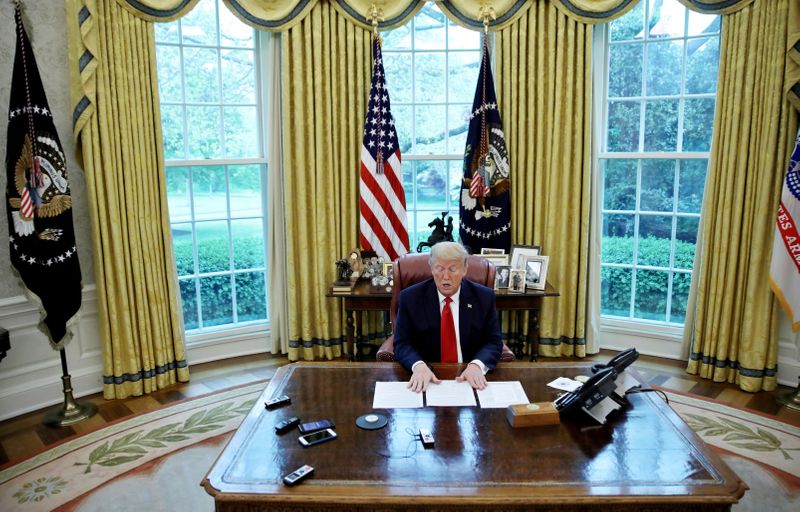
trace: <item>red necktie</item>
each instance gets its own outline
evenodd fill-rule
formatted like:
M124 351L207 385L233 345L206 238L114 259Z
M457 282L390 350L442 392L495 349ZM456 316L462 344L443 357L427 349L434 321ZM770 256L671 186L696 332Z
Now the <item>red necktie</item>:
M456 335L453 317L450 305L452 301L451 297L446 297L444 306L441 315L441 330L440 334L441 346L441 362L446 363L454 363L458 362L458 357L456 343Z

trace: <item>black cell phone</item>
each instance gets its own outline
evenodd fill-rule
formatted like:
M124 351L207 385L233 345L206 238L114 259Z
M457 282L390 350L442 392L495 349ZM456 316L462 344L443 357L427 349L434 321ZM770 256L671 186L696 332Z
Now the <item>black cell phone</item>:
M303 434L307 434L315 432L326 429L331 429L335 427L335 425L333 421L329 419L322 419L319 420L303 423L298 426L299 431Z
M329 428L328 429L322 430L308 434L300 436L298 440L303 447L307 447L322 443L336 438L337 436L336 432Z
M275 432L278 434L282 434L292 429L297 426L301 422L300 418L295 416L284 420L275 425Z
M282 395L271 399L265 402L266 409L271 410L291 403L291 398L287 395Z

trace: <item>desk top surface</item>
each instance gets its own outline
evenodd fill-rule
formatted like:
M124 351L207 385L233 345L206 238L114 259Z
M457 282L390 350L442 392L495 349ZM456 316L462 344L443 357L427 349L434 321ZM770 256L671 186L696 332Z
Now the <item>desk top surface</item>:
M208 492L219 500L244 498L285 503L319 501L342 503L374 503L397 504L412 499L445 505L467 497L487 505L573 501L578 502L647 503L658 504L675 500L685 503L736 503L746 488L739 478L715 455L655 393L630 394L630 407L603 425L564 419L560 424L514 429L506 422L506 409L482 409L478 407L435 407L379 410L389 418L388 426L378 431L365 431L354 425L357 416L370 412L376 381L407 381L408 373L395 363L295 363L280 368L203 482ZM545 384L560 376L572 377L590 372L586 363L501 364L489 377L490 381L520 381L530 401L553 401L558 393ZM280 421L295 415L306 421L330 417L335 422L338 439L307 448L298 444L296 431L276 436L274 426ZM305 463L315 467L315 474L300 485L288 489L282 483L282 477ZM291 405L269 412L263 407L264 400L286 393L293 399ZM414 437L420 427L430 429L435 437L435 449L424 449ZM434 365L440 378L453 379L461 365Z

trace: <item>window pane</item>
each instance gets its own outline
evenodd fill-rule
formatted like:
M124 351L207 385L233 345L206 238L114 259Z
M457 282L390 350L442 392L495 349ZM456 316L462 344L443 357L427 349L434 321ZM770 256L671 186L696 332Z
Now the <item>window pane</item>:
M178 276L192 275L195 271L192 230L192 223L177 223L171 225L171 229L177 272Z
M641 215L639 223L637 265L669 267L672 233L672 216Z
M672 295L670 315L670 322L683 324L685 322L691 279L691 273L673 273Z
M615 41L638 39L643 39L644 21L644 2L638 2L635 7L625 15L610 22L610 40Z
M411 24L406 24L381 34L383 39L382 44L382 50L410 50L412 38L411 29Z
M642 172L640 206L640 210L651 211L673 211L675 168L676 164L674 160L644 160L642 163Z
M239 217L250 217L263 216L262 195L263 186L261 180L261 170L259 166L255 165L239 165L235 166L228 166L230 193L230 212L232 218Z
M400 103L411 103L413 99L412 95L413 91L412 57L410 53L383 52L384 68L386 75L386 81L387 87L390 93L390 98L392 105L392 111L396 110L395 106Z
M249 50L222 50L221 54L223 93L223 99L226 104L255 104L256 100L255 90L256 86L254 52Z
M686 84L685 89L687 94L716 93L719 57L719 37L692 39L687 42Z
M227 221L207 221L205 222L198 222L195 224L197 243L198 264L200 273L220 272L230 270L230 263L228 225Z
M640 270L636 270L636 287L634 307L634 316L637 318L658 321L666 321L666 310L668 283L669 273L664 271L648 270Z
M449 102L462 102L467 103L471 106L474 97L476 84L480 69L480 51L472 52L451 52L448 57L449 74L448 79L447 98Z
M208 159L221 157L220 128L220 108L214 107L186 106L187 126L192 128L188 130L187 136L188 152L187 158L191 159Z
M691 10L687 11L689 16L688 23L688 35L692 36L704 34L718 34L720 30L720 16L699 13Z
M165 159L172 160L185 158L183 125L184 126L183 114L184 115L183 107L179 105L161 105L161 120Z
M170 167L166 169L167 178L166 183L169 214L171 222L192 221L190 186L189 181L190 173L189 168L183 167Z
M438 106L432 106L416 105L415 112L416 143L414 153L423 155L441 153L445 152L445 124L441 122L446 117L446 108L444 105Z
M481 37L480 32L462 27L450 20L448 20L447 30L448 32L448 48L452 50L461 49L481 49Z
M644 151L677 151L678 105L678 100L653 100L645 102L645 118Z
M637 177L637 160L603 160L603 183L604 187L603 202L603 208L609 210L632 210L635 208Z
M675 258L674 267L682 269L692 269L695 255L697 235L699 227L699 217L695 216L691 217L678 217L676 220L676 229Z
M610 46L608 97L623 97L640 96L642 92L642 63L643 45L638 43L619 44Z
M412 152L412 147L413 111L412 105L396 105L392 102L392 112L394 119L401 151L401 155L405 155Z
M266 318L267 314L267 296L265 282L266 277L264 272L252 272L250 273L235 274L234 278L236 286L237 308L238 321L242 322Z
M414 189L414 170L415 162L407 159L402 161L403 184L405 195L407 210L414 209L416 208ZM412 231L411 227L409 225L409 233ZM411 222L411 218L409 218L409 222Z
M264 228L262 219L252 219L232 220L231 225L233 245L234 269L248 269L263 268L265 264Z
M708 162L708 159L698 159L696 160L680 160L679 182L678 207L678 212L695 213L699 213L701 208Z
M220 97L219 92L218 49L192 48L186 47L183 51L186 102L191 103L212 103L219 102Z
M255 34L253 29L245 25L227 8L220 6L219 11L220 35L220 44L224 46L246 48L253 48L255 45Z
M225 149L225 155L228 157L257 157L261 155L258 146L258 140L252 135L258 132L257 107L253 106L251 107L224 107Z
M431 4L427 3L414 19L414 47L417 49L444 49L446 45L445 30L446 17L437 7L435 10Z
M417 194L417 200L419 208L440 210L443 211L447 208L446 201L448 182L447 161L418 161L417 166L416 186Z
M675 1L653 0L649 0L648 10L649 14L649 34L651 38L678 37L685 35L685 21L686 9L682 5Z
M208 166L210 167L194 168L192 175L192 184L194 204L194 214L196 220L226 218L228 213L227 206L227 187L225 169L221 166Z
M633 152L638 150L639 146L640 118L640 102L610 101L608 105L608 117L607 150L611 152Z
M182 43L192 45L216 45L218 41L217 36L216 2L209 0L202 0L185 16L181 20L181 27Z
M611 267L601 267L601 314L626 317L630 317L631 286L632 280L632 270L629 268Z
M667 41L665 42L652 43L647 46L648 61L647 66L646 96L676 95L680 92L681 78L681 70L683 51L683 41Z
M715 100L712 98L704 98L702 99L689 99L685 100L684 119L683 146L683 151L699 151L706 152L710 150L712 134L715 105Z
M453 154L459 154L464 153L469 126L468 117L471 109L471 105L448 105L448 153Z
M445 101L445 96L444 91L446 90L445 75L445 54L441 52L434 53L430 52L421 52L415 54L414 65L416 91L415 99L417 103L441 103Z
M199 328L197 300L197 279L179 280L179 285L181 297L184 326L186 330Z
M618 263L629 264L633 262L633 253L634 215L620 214L603 214L602 259L602 263Z
M231 300L232 292L230 275L216 276L204 277L200 279L200 288L202 309L203 327L233 323L233 304Z
M458 208L460 205L461 187L463 179L463 161L449 161L449 174L450 178L449 185L449 204L450 208ZM457 219L458 215L453 218Z
M167 46L159 45L156 47L157 59L157 72L159 88L159 94L161 102L174 102L178 103L183 101L180 48L176 46Z
M179 25L178 23L154 23L155 36L156 43L180 43Z

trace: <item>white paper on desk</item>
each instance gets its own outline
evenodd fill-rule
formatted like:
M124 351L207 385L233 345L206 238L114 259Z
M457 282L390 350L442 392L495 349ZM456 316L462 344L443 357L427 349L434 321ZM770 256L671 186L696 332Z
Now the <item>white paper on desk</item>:
M500 382L489 382L486 388L477 392L481 408L505 408L510 405L525 404L529 403L527 396L519 381L502 381Z
M427 406L477 406L472 386L466 380L459 382L452 380L443 380L438 384L429 384L426 391Z
M570 392L574 391L578 389L582 386L582 383L578 381L563 377L560 377L547 384L547 386L560 390Z
M423 406L423 397L422 393L417 393L408 388L408 382L376 382L373 403L373 409L384 408L418 408Z

